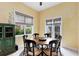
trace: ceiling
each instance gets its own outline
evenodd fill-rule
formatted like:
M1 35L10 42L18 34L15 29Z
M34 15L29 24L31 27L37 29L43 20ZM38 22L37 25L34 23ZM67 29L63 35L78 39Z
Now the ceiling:
M40 6L40 2L23 2L24 4L28 6L37 11L41 11L46 9L52 6L54 6L61 3L62 2L42 2L42 6Z

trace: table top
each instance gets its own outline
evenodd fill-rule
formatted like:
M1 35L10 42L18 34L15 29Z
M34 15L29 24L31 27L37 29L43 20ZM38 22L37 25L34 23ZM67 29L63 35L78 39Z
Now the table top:
M34 40L36 43L37 44L44 45L48 45L50 41L54 40L58 40L57 39L49 38L42 38L47 40L41 41L43 40L39 40L39 39L40 38L36 39L31 38L30 40Z

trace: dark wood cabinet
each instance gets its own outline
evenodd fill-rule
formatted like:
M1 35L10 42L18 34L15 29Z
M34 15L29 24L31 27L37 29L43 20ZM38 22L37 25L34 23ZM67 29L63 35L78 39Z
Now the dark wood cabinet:
M11 24L0 24L0 55L7 55L15 51L15 25Z

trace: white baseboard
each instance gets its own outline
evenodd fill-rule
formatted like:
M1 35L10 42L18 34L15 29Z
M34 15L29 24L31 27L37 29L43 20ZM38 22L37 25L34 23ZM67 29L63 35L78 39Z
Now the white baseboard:
M79 51L77 48L67 47L69 46L65 47L67 46L62 47L73 51L78 53Z
M78 57L79 55L79 48L78 50Z

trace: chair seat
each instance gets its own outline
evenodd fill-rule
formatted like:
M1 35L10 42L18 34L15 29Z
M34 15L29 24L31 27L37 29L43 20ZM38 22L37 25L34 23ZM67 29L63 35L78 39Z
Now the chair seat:
M48 47L48 45L43 45L43 50L44 49L47 49ZM41 49L42 47L41 45L38 45L38 48Z
M44 51L49 57L50 55L50 48L46 49ZM52 53L52 56L57 56L57 54L54 50Z
M35 56L38 56L41 52L41 50L37 48L34 48ZM33 52L29 51L28 54L29 56L33 56Z

